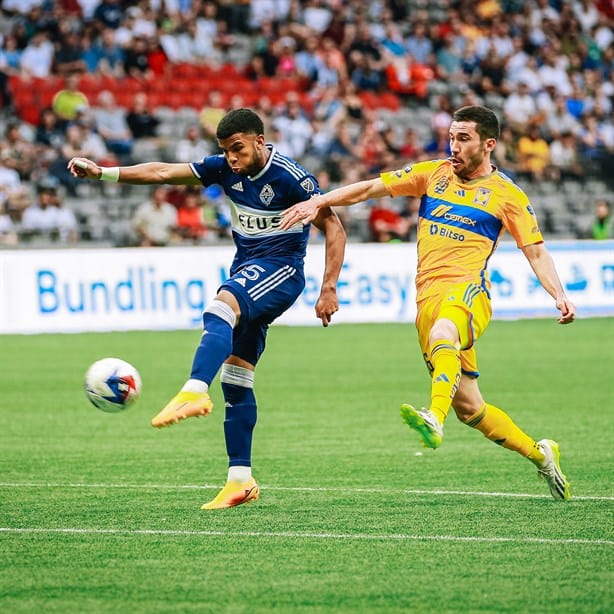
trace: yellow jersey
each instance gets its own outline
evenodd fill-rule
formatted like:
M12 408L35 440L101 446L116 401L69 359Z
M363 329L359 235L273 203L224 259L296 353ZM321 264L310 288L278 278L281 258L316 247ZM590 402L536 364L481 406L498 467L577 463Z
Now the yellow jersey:
M404 196L421 197L417 230L417 250L418 260L416 282L418 300L441 293L449 286L464 282L478 282L489 294L490 284L487 273L487 263L505 230L509 231L519 247L542 242L543 240L534 211L526 194L506 176L495 168L491 174L467 182L456 175L450 162L444 159L417 163L398 170L381 173L381 178L391 197Z

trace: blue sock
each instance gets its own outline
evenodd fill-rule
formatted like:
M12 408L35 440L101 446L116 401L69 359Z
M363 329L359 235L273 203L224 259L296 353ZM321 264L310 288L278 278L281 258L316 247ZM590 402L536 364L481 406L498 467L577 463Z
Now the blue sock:
M227 383L222 381L222 389L226 405L224 427L227 453L229 458L229 466L242 466L251 467L252 434L256 423L257 415L256 399L252 388Z
M203 381L209 385L232 350L232 340L233 330L229 323L217 315L206 311L203 316L204 329L200 344L196 350L192 366L191 378Z

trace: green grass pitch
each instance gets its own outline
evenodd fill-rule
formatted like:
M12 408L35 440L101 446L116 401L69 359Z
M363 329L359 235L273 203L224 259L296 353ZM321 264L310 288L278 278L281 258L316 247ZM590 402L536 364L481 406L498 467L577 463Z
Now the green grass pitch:
M426 403L429 384L412 325L333 325L329 329L273 327L255 380L260 413L254 441L254 473L262 487L259 502L223 511L203 512L199 509L225 481L226 461L222 428L224 410L218 382L213 384L214 413L205 419L192 419L158 432L148 422L186 379L200 332L190 331L0 337L0 548L0 609L4 612L355 612L609 612L613 611L614 497L612 485L612 406L614 399L614 318L585 319L563 328L552 319L493 323L478 346L482 391L488 400L506 409L520 426L537 438L550 437L560 441L563 467L573 484L574 499L567 503L554 502L530 462L491 443L450 416L443 445L438 451L424 450L397 414L401 402ZM122 414L103 414L88 403L82 389L83 373L94 359L116 355L137 365L145 384L141 400Z

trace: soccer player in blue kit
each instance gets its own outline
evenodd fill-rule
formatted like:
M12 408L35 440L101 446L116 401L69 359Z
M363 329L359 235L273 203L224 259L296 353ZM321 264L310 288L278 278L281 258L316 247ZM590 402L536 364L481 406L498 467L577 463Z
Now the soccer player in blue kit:
M132 184L220 185L230 200L232 212L232 234L236 249L229 276L203 314L203 334L194 356L191 375L179 392L151 421L154 427L170 426L185 418L209 415L213 406L207 390L219 370L226 408L224 428L229 464L227 483L215 498L201 506L205 510L231 507L259 499L259 489L251 470L252 436L257 414L256 398L253 391L255 367L264 349L268 326L292 305L301 293L305 283L303 267L310 227L298 223L288 232L280 229L282 211L320 192L315 178L296 162L280 153L265 141L263 124L259 116L249 109L242 108L228 112L217 125L216 136L223 154L210 156L199 162L185 163L149 162L123 167L101 167L86 158L72 158L68 164L69 171L77 177ZM336 286L344 256L345 232L335 213L329 208L321 210L312 223L324 233L326 250L325 269L320 294L314 310L326 327L338 308Z

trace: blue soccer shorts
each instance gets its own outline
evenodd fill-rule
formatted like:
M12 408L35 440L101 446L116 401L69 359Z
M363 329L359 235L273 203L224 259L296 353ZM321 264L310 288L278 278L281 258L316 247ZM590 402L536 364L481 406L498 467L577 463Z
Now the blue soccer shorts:
M269 325L278 317L292 306L303 290L305 285L304 271L301 260L271 258L269 259L254 259L246 262L221 285L219 290L225 290L233 294L238 301L241 311L239 321L233 332L233 345L232 354L255 366L265 347L266 337Z

